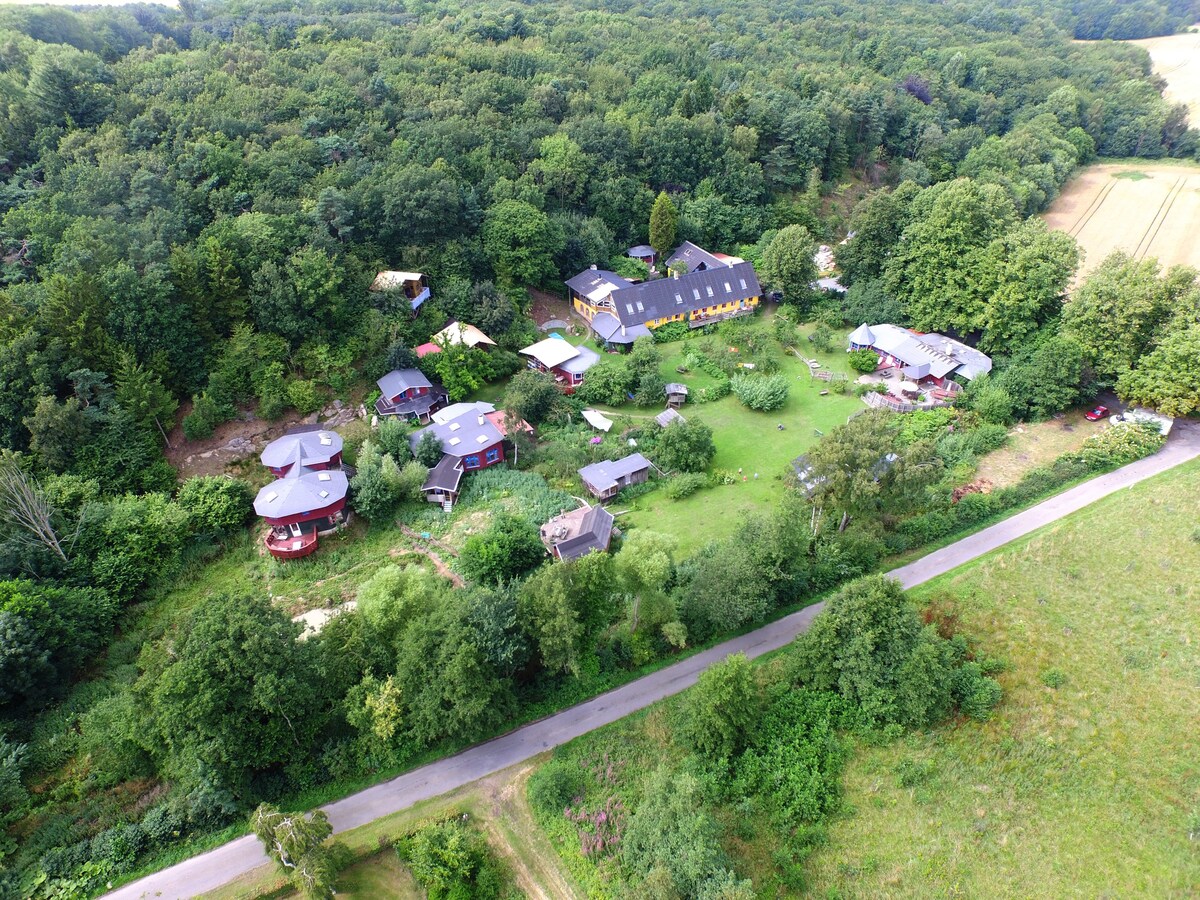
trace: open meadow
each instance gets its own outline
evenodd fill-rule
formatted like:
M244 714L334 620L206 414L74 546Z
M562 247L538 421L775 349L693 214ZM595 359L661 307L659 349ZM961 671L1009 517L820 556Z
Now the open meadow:
M1200 266L1200 244L1194 238L1200 231L1200 167L1187 164L1156 163L1103 163L1087 167L1068 183L1043 217L1051 228L1063 230L1076 239L1086 254L1080 268L1081 275L1093 270L1112 252L1122 250L1136 258L1156 257L1164 268L1178 264Z
M1200 491L1200 464L1192 463L1096 504L1042 531L915 591L915 598L979 641L979 650L1009 664L1000 677L1005 696L989 723L955 724L908 736L889 746L861 748L846 768L846 812L831 826L828 846L810 861L813 894L849 897L1185 897L1200 893L1200 750L1195 723L1200 712L1200 520L1194 499Z

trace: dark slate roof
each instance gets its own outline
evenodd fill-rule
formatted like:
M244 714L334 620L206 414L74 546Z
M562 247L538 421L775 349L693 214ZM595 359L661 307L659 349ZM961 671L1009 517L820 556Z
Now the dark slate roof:
M577 471L587 484L594 486L599 490L603 490L616 484L618 478L626 477L638 471L650 468L650 462L641 453L635 453L621 459L613 461L605 461L594 463Z
M603 551L608 549L615 517L602 506L596 504L586 513L581 524L580 533L574 537L555 545L559 557L564 560L575 559L595 550Z
M260 456L263 465L272 468L279 468L293 462L298 448L301 455L301 464L308 465L327 463L343 449L343 440L336 432L325 429L318 425L296 427L267 445Z
M565 283L570 289L581 296L596 299L593 295L598 291L603 295L629 286L631 282L619 275L610 271L593 268L589 268L578 274Z
M394 370L379 379L377 383L385 397L389 399L398 395L404 391L416 387L423 387L430 388L432 384L426 376L417 369L405 369L401 370Z
M752 264L744 262L696 272L684 276L663 278L630 286L616 293L613 298L618 316L625 325L641 324L651 319L665 318L722 303L744 301L761 295L761 288Z
M422 487L422 491L439 490L449 492L457 492L463 476L463 471L458 457L446 455L430 470L427 478Z
M414 451L425 432L432 431L440 439L443 453L453 457L464 457L481 451L503 440L503 436L493 423L480 411L474 410L441 424L435 423L410 435L410 444Z
M709 252L689 241L684 241L671 255L666 262L666 266L669 268L679 263L685 264L689 273L693 272L702 264L707 268L717 268L725 266L725 262Z

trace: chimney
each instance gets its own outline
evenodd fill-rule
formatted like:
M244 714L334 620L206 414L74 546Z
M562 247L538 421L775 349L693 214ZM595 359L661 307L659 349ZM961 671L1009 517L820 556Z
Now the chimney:
M678 280L680 276L679 275L678 271L672 271L672 276L674 280Z
M734 267L735 263L731 260L727 261L727 266L730 270Z

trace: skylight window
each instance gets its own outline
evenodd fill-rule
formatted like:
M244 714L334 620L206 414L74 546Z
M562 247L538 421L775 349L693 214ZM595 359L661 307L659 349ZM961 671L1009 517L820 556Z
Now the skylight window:
M728 293L732 293L732 289L730 283L728 282L724 282L724 287L726 292Z
M278 497L278 492L272 491L264 498L266 502L270 503L275 501Z
M319 492L319 496L323 498L326 498L330 496L329 492L326 490L322 490Z
M636 301L636 306L639 312L644 312L644 307L642 302L640 301Z
M457 437L453 437L447 442L451 447L456 446L461 443L461 439Z
M322 481L327 482L331 480L331 475L327 472L319 472L318 475L318 480Z
M747 290L747 284L745 280L746 279L740 279L740 285L743 290Z
M714 296L714 292L711 286L706 286L706 291L709 298L711 298Z
M485 435L479 435L476 439L478 444L486 444L488 441L488 437Z
M627 303L626 306L628 313L628 314L632 315L634 314L634 310L632 304Z
M698 288L694 288L693 291L694 297L697 301L701 299L701 296Z
M682 305L684 301L680 293L675 293L675 297L677 305Z
M460 423L456 422L451 422L448 427L450 431L458 431L461 427Z
M319 439L321 444L325 446L330 446L332 443L332 437L327 433L321 433Z

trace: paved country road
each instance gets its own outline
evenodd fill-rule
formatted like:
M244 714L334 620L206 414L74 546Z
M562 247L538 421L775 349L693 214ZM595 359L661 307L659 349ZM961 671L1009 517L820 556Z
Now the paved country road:
M615 721L693 685L702 670L732 653L741 652L752 658L784 646L807 629L824 604L816 604L742 636L730 640L596 698L370 788L324 807L336 832L354 828L479 779ZM917 586L1109 495L1200 456L1200 424L1179 421L1163 451L1086 482L1014 516L889 573L906 588ZM246 836L118 889L106 896L114 900L190 898L216 888L268 862L257 838Z

